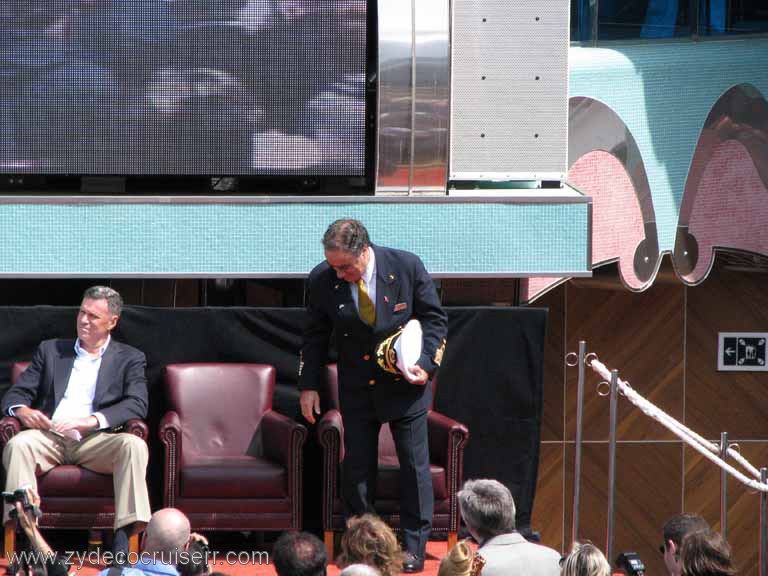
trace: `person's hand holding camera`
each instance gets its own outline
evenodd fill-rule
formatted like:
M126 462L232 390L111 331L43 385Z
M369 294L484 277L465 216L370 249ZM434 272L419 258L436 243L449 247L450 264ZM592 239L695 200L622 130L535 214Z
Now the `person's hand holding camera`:
M22 528L29 537L37 526L40 502L41 500L39 495L33 487L25 487L26 502L17 500L14 504L19 522Z
M16 513L19 523L29 540L32 547L43 554L53 555L52 550L39 531L37 526L38 518L40 514L40 504L41 500L39 495L35 489L31 487L24 488L26 499L19 499L14 502Z

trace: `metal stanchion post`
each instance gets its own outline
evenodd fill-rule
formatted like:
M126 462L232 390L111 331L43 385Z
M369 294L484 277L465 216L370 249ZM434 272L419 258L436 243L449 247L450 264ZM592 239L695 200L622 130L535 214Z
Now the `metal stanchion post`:
M768 515L768 493L764 491L760 491L760 538L759 561L759 576L766 576L766 568L768 560L766 553L768 550L768 529L767 525ZM761 483L765 486L768 481L768 468L763 467L760 470Z
M606 548L606 558L613 558L614 517L615 507L615 478L616 456L616 438L617 416L618 386L618 370L611 370L610 397L610 411L608 481L608 514Z
M582 448L583 407L584 401L585 369L586 341L579 341L578 366L578 381L577 396L575 449L574 484L572 528L572 541L578 541L580 504L581 478Z
M727 481L728 475L725 469L721 468L720 477L720 527L723 538L727 538ZM728 443L728 432L721 432L720 439L720 456L724 461L727 459Z

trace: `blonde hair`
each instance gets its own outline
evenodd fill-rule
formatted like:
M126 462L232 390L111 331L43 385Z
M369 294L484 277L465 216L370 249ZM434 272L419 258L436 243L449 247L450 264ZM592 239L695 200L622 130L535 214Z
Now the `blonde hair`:
M341 544L341 553L337 561L338 566L343 568L349 565L361 563L377 568L383 576L395 576L401 573L403 562L403 556L393 530L382 520L373 514L363 514L365 515L350 518L347 523L347 528L342 537Z
M597 547L590 543L585 543L581 544L577 542L573 545L572 550L562 563L561 576L611 576L611 571L610 566L603 553Z
M438 576L477 576L485 563L484 559L478 555L472 549L466 541L461 541L456 544L442 560L439 567Z

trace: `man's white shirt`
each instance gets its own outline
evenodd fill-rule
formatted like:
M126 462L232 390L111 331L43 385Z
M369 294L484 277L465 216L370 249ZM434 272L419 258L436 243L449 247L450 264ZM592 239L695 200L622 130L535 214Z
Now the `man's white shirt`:
M98 429L109 428L109 423L101 412L93 412L93 404L99 372L103 356L111 341L111 335L107 339L96 355L91 355L80 346L79 338L75 341L74 348L76 355L66 390L51 419L53 422L70 419L87 417L93 415L98 419ZM77 430L69 430L66 435L75 440L80 440L82 436ZM10 415L14 417L14 410L24 405L19 404L9 408Z

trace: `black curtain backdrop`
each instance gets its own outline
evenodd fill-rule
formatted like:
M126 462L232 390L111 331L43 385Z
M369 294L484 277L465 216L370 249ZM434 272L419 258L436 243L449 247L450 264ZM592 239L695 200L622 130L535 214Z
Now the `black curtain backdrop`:
M448 344L440 373L435 409L467 425L471 436L465 452L464 478L497 478L511 489L517 504L517 526L529 526L537 478L542 407L543 353L547 310L533 308L459 307L447 309L449 316ZM297 372L305 310L298 308L171 308L126 307L113 336L146 352L150 400L149 429L154 432L166 408L162 384L163 366L180 362L251 362L273 364L277 369L278 383L273 404L276 410L304 424L298 407ZM10 386L10 363L19 360L29 360L40 341L56 337L75 338L76 307L38 306L34 307L0 307L0 394ZM305 529L320 531L320 450L312 428L305 451ZM149 478L154 508L162 505L163 451L158 438L152 436Z

